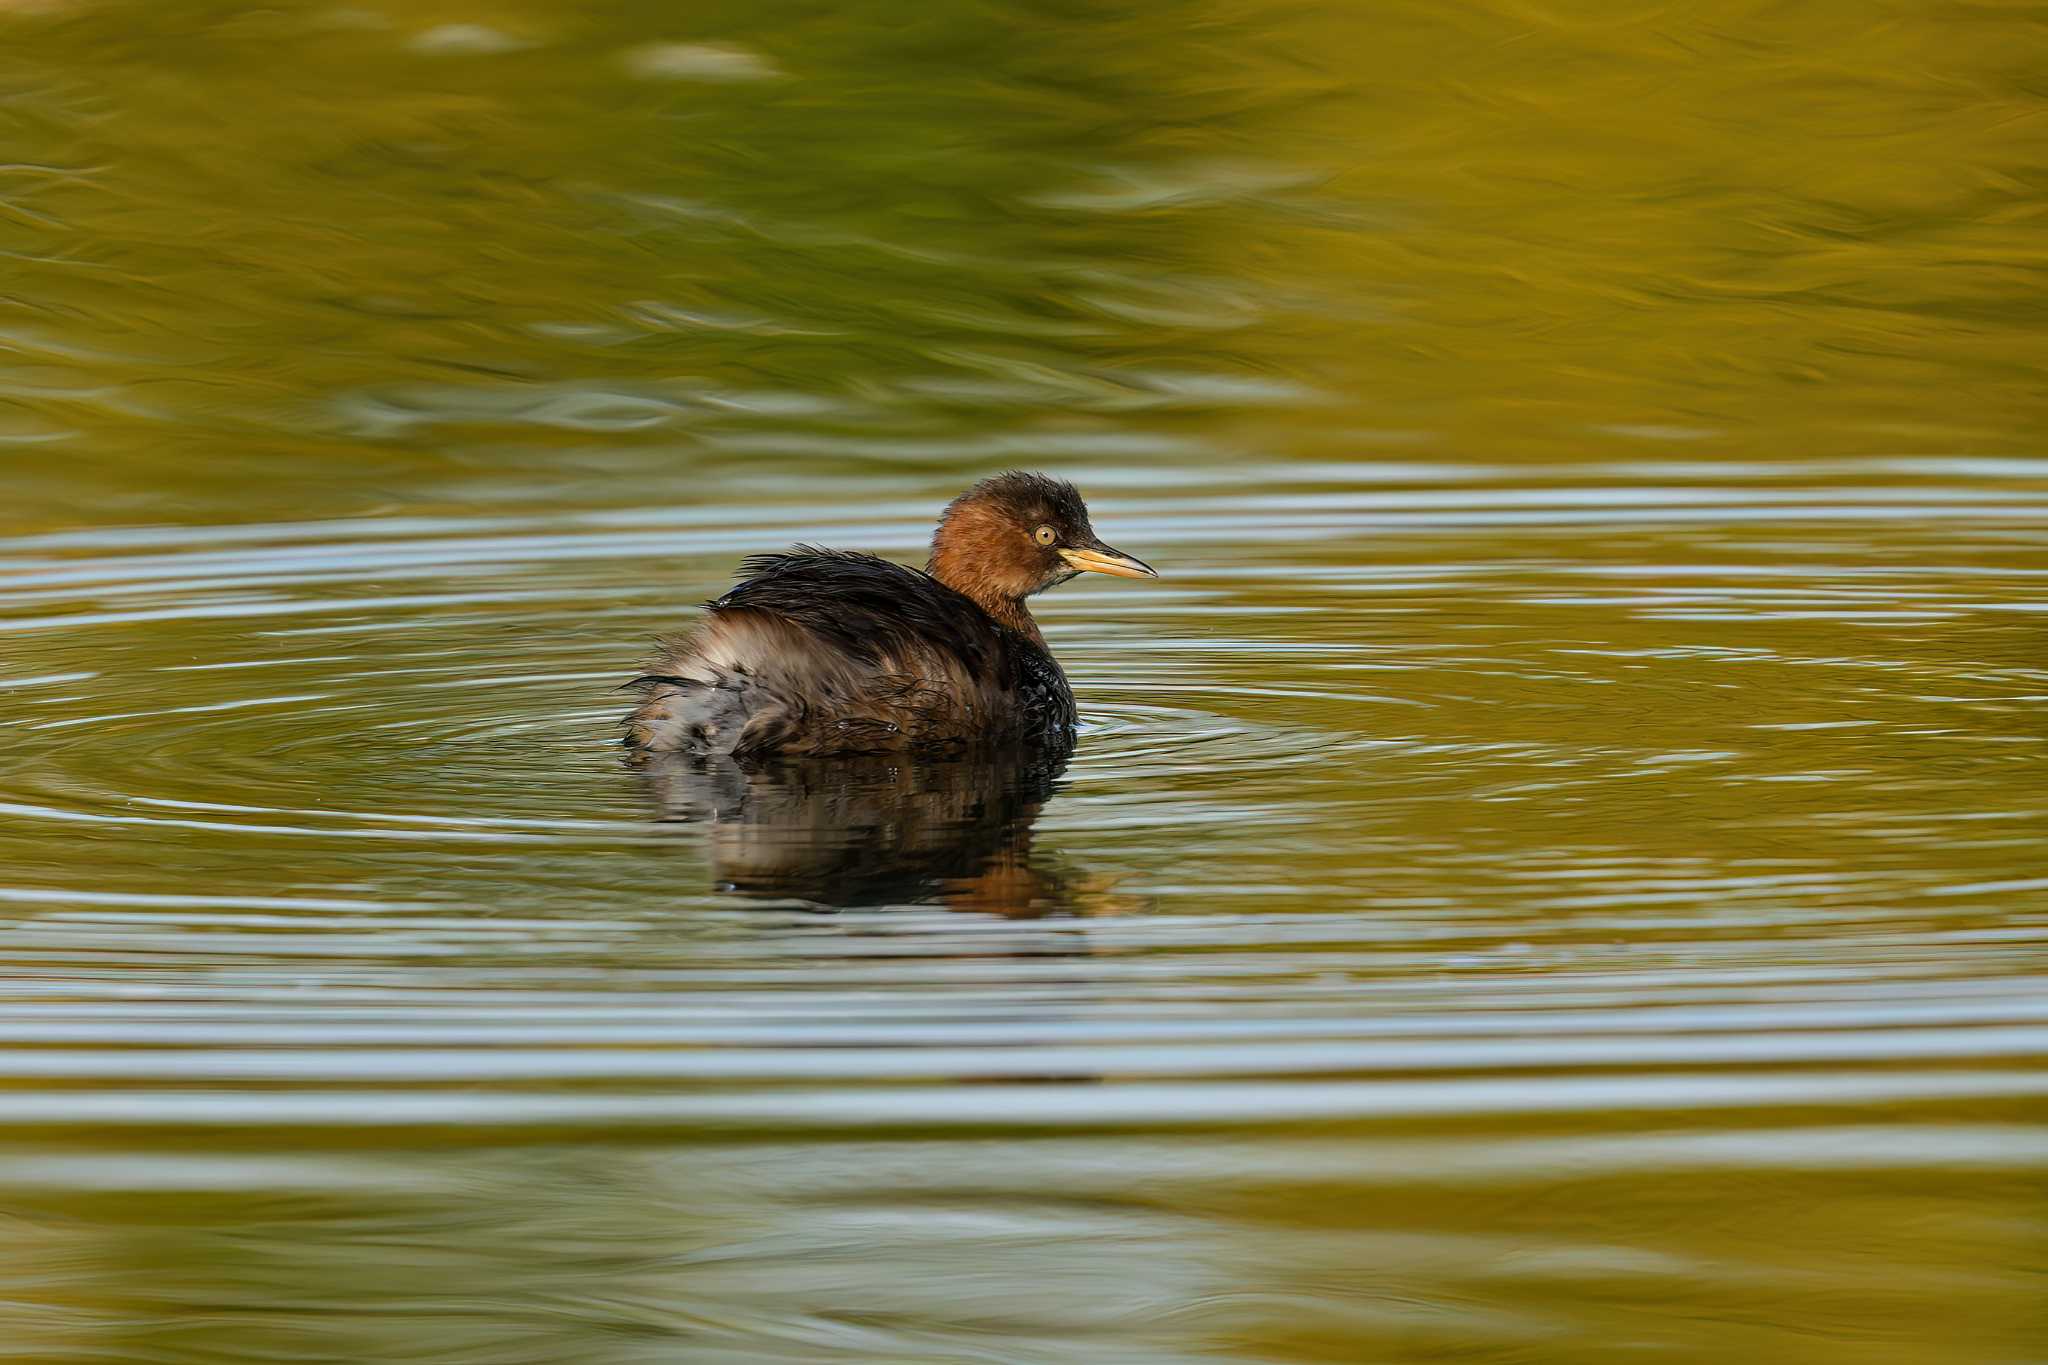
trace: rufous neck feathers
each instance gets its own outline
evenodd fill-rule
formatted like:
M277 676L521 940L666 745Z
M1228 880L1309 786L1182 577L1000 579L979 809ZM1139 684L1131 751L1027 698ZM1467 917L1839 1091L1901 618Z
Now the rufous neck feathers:
M1004 518L988 509L970 504L953 507L935 535L927 572L939 582L970 598L994 620L1043 646L1043 638L1023 599L1038 586L1028 566L1006 562L999 549L1015 531Z

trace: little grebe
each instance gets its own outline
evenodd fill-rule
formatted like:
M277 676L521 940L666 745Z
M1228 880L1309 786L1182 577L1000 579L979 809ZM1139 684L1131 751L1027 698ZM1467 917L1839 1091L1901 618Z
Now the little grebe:
M944 509L924 572L865 554L806 547L744 560L742 582L706 607L707 614L691 631L664 643L647 674L630 683L646 696L627 720L627 744L638 751L731 756L737 760L955 747L977 742L1034 742L1069 738L1076 718L1072 692L1024 603L1028 596L1088 571L1126 577L1155 577L1152 568L1100 542L1077 490L1061 480L1015 471L982 481Z

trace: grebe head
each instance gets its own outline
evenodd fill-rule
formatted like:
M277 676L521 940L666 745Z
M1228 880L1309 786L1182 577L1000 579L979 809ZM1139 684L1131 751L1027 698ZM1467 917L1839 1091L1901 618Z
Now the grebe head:
M1104 544L1094 533L1086 507L1073 485L1041 474L1012 471L981 481L947 506L934 536L928 571L940 581L985 605L1012 603L1088 571L1133 578L1157 577L1149 566Z

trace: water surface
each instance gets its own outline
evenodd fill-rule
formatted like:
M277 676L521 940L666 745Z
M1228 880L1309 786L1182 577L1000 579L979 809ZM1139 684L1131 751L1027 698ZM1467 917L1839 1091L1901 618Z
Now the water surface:
M32 1361L801 1362L2020 1362L2048 1341L2047 735L2048 457L2043 451L2041 18L2025 6L791 6L45 4L0 7L0 955L0 1355ZM1040 600L1085 718L1070 758L768 775L623 766L614 685L749 553L810 539L917 560L936 507L974 477L1014 464L1074 477L1106 537L1161 568L1158 583L1078 581Z

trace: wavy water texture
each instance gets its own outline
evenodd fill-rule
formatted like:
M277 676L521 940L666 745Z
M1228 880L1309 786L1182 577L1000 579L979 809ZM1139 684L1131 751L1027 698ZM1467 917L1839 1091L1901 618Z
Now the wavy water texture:
M1988 476L1937 462L1816 483L1809 470L1433 468L1424 487L1324 470L1297 492L1101 478L1097 521L1169 568L1157 585L1062 588L1040 610L1084 700L1080 749L1055 768L749 779L630 773L610 743L630 640L715 588L737 553L806 536L914 554L917 509L785 506L355 521L17 537L0 622L37 668L7 677L0 1073L16 1197L115 1229L102 1204L141 1192L210 1211L179 1234L215 1259L136 1298L105 1245L64 1233L76 1291L166 1315L197 1294L255 1307L340 1267L323 1300L427 1314L436 1359L533 1340L532 1359L582 1352L625 1324L717 1359L944 1358L1000 1332L1000 1359L1181 1358L1276 1321L1347 1350L1418 1341L1502 1354L1610 1328L1615 1294L1849 1332L1868 1317L1830 1251L1909 1192L1940 1238L1888 1237L1892 1331L1908 1339L1922 1283L1976 1304L1984 1346L2023 1332L2030 1291L2002 1194L2043 1178L2048 916L2041 913L2037 631L2048 498L2030 466ZM360 1219L400 1220L416 1271L500 1307L486 1329L357 1254ZM349 1326L261 1327L237 1314L209 1340L246 1352L303 1340L371 1355L394 1349L378 1311ZM310 1207L228 1257L217 1242L284 1191ZM620 1254L643 1266L629 1301L572 1287ZM1766 1209L1791 1199L1814 1212L1791 1243ZM484 1258L466 1238L478 1222L525 1249ZM51 1342L105 1336L30 1315ZM515 1311L506 1273L550 1297Z
M0 1L0 1200L0 1360L698 1363L1755 1362L2008 1365L2040 1354L2047 1182L2048 488L2040 319L2041 21L2027 6L1025 5L276 5ZM749 554L811 540L918 561L935 511L970 478L1012 464L1072 475L1106 537L1160 567L1158 583L1076 581L1038 600L1084 719L1073 753L766 773L620 762L617 684Z

